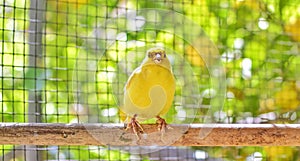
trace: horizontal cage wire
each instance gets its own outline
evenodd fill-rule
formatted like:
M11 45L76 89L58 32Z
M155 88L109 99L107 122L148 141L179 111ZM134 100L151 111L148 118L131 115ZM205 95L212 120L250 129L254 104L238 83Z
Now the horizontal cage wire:
M0 87L0 143L0 160L6 161L15 160L39 161L38 160L254 160L299 160L299 144L300 86L299 58L300 43L300 1L239 0L77 0L0 0ZM141 129L136 120L141 124Z

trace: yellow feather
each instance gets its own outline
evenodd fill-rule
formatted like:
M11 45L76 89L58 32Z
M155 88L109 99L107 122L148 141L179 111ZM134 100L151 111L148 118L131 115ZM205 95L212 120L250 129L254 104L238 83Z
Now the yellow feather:
M143 62L132 74L129 78L125 86L124 93L124 106L120 107L122 112L126 114L127 117L133 117L135 114L139 120L143 120L152 118L166 114L170 108L172 104L174 98L175 86L175 81L169 60L165 55L164 50L159 48L156 48L148 50L146 57ZM158 52L162 56L158 56L158 60L155 59ZM150 53L155 54L153 55L148 55Z

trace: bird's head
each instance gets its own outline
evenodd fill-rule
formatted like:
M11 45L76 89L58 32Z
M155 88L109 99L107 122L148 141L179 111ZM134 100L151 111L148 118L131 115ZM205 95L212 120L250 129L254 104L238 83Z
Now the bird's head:
M159 64L163 62L164 60L165 58L166 60L166 55L165 51L161 48L151 48L153 49L149 49L147 52L148 59L149 59L155 63L155 64Z

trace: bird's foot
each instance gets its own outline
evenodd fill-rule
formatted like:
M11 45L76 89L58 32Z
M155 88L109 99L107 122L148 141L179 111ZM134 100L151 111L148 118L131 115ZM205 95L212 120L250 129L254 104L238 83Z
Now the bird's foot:
M171 127L166 123L165 119L161 118L160 116L156 116L157 120L156 123L158 126L158 131L162 132L161 133L161 139L163 142L163 137L165 133L166 129L172 129L172 127Z
M139 140L141 139L140 134L143 133L144 133L144 131L142 127L139 122L138 122L136 118L137 116L138 115L134 115L132 119L131 117L131 121L127 124L127 126L125 130L132 129L134 133L137 137L138 141Z

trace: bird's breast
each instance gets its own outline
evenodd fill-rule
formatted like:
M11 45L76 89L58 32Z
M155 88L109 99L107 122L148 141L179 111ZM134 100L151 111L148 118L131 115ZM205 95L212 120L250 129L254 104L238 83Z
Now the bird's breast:
M146 65L141 68L138 72L134 73L129 80L125 89L124 102L124 112L131 115L137 114L141 116L141 115L147 118L152 117L157 115L166 108L170 108L168 107L171 106L173 100L175 89L175 80L173 75L171 71L164 67L157 65Z

